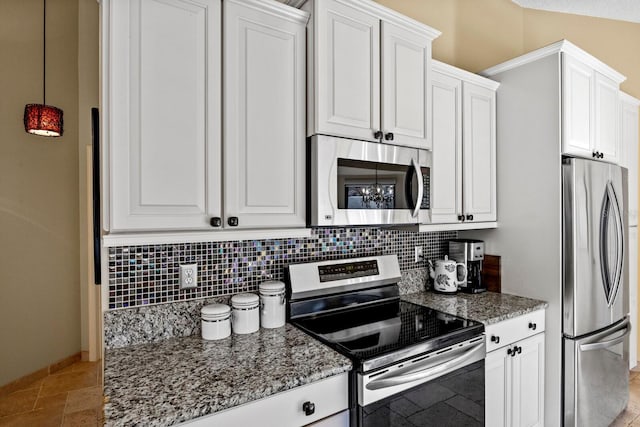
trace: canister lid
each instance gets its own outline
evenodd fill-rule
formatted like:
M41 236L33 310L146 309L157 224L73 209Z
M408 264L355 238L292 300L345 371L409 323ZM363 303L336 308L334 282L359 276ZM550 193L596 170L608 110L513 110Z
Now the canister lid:
M227 304L223 304L213 303L215 304L206 305L202 307L201 312L202 317L212 317L216 318L220 317L224 317L230 314L230 308Z
M285 288L285 284L280 281L273 280L271 281L265 281L259 285L259 293L266 295L278 295L284 292Z
M251 293L243 293L234 295L231 299L231 303L233 307L246 307L257 306L259 303L259 299L258 295Z

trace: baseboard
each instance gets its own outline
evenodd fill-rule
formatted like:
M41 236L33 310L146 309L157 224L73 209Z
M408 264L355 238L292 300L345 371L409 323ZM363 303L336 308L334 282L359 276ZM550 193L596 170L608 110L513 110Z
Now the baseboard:
M81 353L80 352L60 360L46 367L24 376L0 387L0 396L4 396L12 393L18 390L25 389L28 385L46 377L51 374L53 374L81 360Z

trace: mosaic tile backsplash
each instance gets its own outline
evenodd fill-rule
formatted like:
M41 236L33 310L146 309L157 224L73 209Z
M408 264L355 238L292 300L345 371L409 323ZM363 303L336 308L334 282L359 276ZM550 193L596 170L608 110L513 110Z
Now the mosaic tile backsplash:
M282 281L286 265L295 263L389 254L397 254L402 272L426 267L426 262L414 263L414 246L423 246L423 252L426 259L442 258L447 252L447 240L458 237L456 232L417 233L406 231L372 228L318 228L313 230L309 238L254 240L116 247L109 249L109 294L108 303L109 309L129 308L155 304L224 296L244 292L255 292L262 281L273 278ZM198 263L198 288L181 290L179 286L179 264Z

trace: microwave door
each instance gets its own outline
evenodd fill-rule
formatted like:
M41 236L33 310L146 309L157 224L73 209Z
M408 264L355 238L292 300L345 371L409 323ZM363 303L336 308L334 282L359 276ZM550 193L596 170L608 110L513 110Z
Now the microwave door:
M338 225L380 225L425 223L430 219L428 202L429 198L423 196L428 193L429 178L422 175L430 173L429 156L420 156L420 150L374 143L322 136L314 136L311 141L311 225L321 226Z

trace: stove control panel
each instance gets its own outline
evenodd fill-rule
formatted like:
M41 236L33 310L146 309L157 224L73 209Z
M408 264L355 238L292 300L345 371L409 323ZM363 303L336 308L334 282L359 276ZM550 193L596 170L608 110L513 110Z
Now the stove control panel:
M378 263L377 260L369 260L365 261L353 262L340 264L322 265L318 266L319 279L321 283L360 277L375 276L379 275Z

